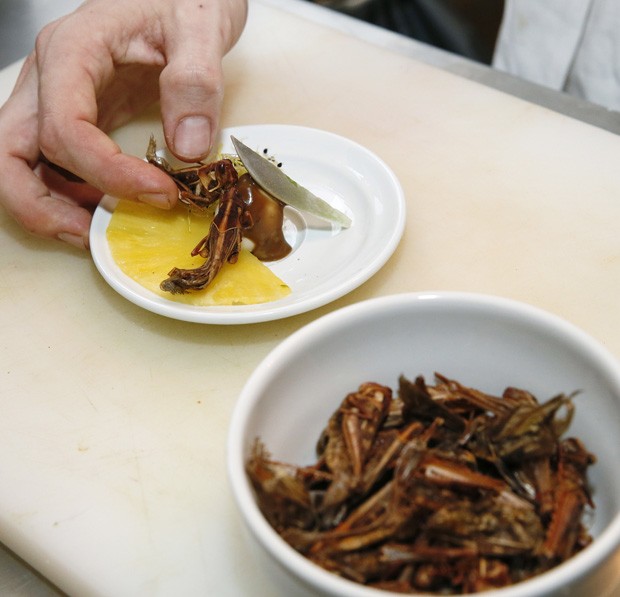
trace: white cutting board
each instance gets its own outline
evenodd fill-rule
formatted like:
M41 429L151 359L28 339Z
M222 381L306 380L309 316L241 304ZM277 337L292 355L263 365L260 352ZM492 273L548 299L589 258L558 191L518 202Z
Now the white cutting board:
M620 294L620 139L608 133L376 47L276 8L276 2L252 1L245 36L225 61L227 84L222 126L284 122L322 128L351 138L380 155L399 176L408 200L408 224L400 247L384 269L362 287L328 307L284 321L247 326L202 326L169 320L144 311L118 296L100 277L87 254L29 237L4 215L0 215L0 331L0 396L0 539L69 594L120 596L195 595L272 596L276 586L245 542L224 473L226 431L236 397L253 367L284 337L321 314L361 299L403 291L442 289L487 292L529 302L552 311L585 328L620 357L618 301ZM115 135L126 150L142 156L150 131L159 132L156 109ZM16 66L0 72L0 99L8 96L18 72Z

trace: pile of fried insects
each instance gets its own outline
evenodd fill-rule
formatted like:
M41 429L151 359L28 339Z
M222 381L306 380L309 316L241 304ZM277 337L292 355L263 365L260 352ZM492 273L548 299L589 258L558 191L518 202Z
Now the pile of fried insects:
M436 385L427 385L422 375L411 381L401 375L397 395L381 384L365 383L347 396L329 420L317 444L318 462L305 467L274 461L258 437L245 466L265 518L292 547L318 565L345 578L377 588L406 593L464 594L507 586L537 575L563 562L592 541L582 519L593 506L587 480L587 468L596 461L577 438L561 438L569 427L574 409L571 395L560 394L542 403L526 390L508 387L501 397L490 395L436 373Z

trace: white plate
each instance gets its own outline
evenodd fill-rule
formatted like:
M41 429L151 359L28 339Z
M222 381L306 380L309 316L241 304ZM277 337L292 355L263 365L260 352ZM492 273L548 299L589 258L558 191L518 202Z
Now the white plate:
M397 247L403 232L405 220L405 203L402 188L390 168L372 152L348 139L328 132L304 127L281 125L254 125L224 129L221 136L221 150L225 153L234 153L230 139L231 134L259 152L265 149L282 165L282 169L292 178L351 217L353 224L347 229L321 222L288 206L285 210L285 236L294 249L286 258L266 265L289 286L292 292L287 297L271 302L253 305L200 307L179 303L157 295L141 286L122 272L112 257L105 234L117 200L106 196L95 211L90 231L90 248L97 268L108 283L123 296L141 307L164 316L192 322L214 324L239 324L261 322L292 316L317 308L337 299L361 285L382 267Z

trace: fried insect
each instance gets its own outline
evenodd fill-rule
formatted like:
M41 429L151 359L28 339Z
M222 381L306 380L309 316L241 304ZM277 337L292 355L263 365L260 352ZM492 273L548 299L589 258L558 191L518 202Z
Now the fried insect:
M365 383L346 397L328 423L317 445L318 462L304 468L273 461L258 438L246 467L262 513L291 546L322 567L348 579L374 587L406 593L463 594L506 586L537 575L571 557L592 540L581 518L587 508L594 508L587 480L587 468L596 461L577 438L563 439L573 413L572 395L559 395L541 404L527 391L508 387L502 396L493 396L436 374L436 386L427 385L421 376L412 381L401 376L397 395L381 384Z
M156 139L151 135L146 154L146 160L168 174L177 186L179 201L198 211L204 211L225 195L226 191L237 184L238 176L235 167L230 159L223 159L207 164L201 163L183 168L175 169L163 158L157 154Z
M231 160L224 159L208 164L202 164L180 169L173 169L165 159L157 155L155 138L151 136L146 155L148 161L168 174L177 185L179 201L187 205L194 211L204 212L218 201L216 212L207 236L203 238L191 252L192 257L199 255L207 259L202 265L193 269L174 268L168 272L168 277L160 283L161 290L175 294L182 294L192 290L201 290L208 286L226 262L233 263L237 261L242 239L242 229L251 227L252 219L238 190L238 174Z
M219 272L224 263L235 263L238 258L241 242L241 230L250 225L244 204L237 191L236 187L231 187L224 193L210 227L208 235L204 237L192 251L191 256L199 255L207 259L202 265L193 269L183 269L175 267L168 273L168 277L160 285L161 289L176 294L184 293L190 290L200 290L208 286Z
M179 201L188 207L192 213L203 214L216 210L208 235L200 241L190 255L206 257L205 263L193 269L173 268L160 286L162 290L176 294L205 289L212 281L225 263L236 263L240 249L242 238L246 237L253 247L252 252L260 261L272 261L281 259L291 252L292 248L287 241L283 232L284 204L261 189L247 172L240 174L244 169L239 162L226 158L208 164L200 163L180 169L173 168L157 151L155 139L151 136L146 154L147 161L169 175L177 186Z

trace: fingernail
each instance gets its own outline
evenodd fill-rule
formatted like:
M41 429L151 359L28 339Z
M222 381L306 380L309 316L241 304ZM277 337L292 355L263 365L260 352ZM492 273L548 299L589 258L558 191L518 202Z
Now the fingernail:
M89 246L87 242L83 236L77 235L70 233L63 232L58 234L58 239L71 245L79 249L85 249Z
M174 150L178 155L189 158L199 158L205 155L209 151L211 130L209 119L203 116L190 116L181 120L176 129L174 136Z
M171 205L168 195L163 193L143 193L138 196L138 201L160 208L169 209Z

